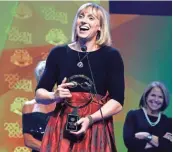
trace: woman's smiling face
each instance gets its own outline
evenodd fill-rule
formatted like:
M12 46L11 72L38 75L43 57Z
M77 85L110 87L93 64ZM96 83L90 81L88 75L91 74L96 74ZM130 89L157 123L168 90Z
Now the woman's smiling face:
M150 92L147 97L146 101L147 107L148 108L152 111L158 111L159 113L161 106L162 108L162 106L164 102L164 97L162 92L160 88L158 87L154 87Z
M80 12L79 17L78 15L76 26L77 24L76 31L77 29L77 34L78 38L85 38L89 40L95 40L96 42L96 38L97 36L99 30L100 32L100 23L98 15L97 16L95 12L94 14L94 9L93 9L90 7L87 8Z

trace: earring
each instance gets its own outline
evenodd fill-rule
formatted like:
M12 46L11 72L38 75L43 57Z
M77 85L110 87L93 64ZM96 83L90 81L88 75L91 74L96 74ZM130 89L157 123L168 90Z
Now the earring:
M101 34L100 35L101 31L99 30L98 29L96 39L98 40L99 39Z

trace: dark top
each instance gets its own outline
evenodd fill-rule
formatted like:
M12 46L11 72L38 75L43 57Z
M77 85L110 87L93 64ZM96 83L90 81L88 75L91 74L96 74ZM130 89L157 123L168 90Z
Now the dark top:
M94 78L94 81L97 92L95 91L93 86L92 85L91 92L95 94L97 93L104 96L107 92L108 90L111 99L115 99L123 105L124 97L124 67L123 62L121 56L117 50L113 48L108 46L104 46L97 50L92 52L88 53L88 61L86 56L82 61L85 67L81 68L80 69L77 65L78 61L79 63L79 59L78 55L79 55L81 60L86 54L86 52L80 52L73 50L67 45L63 46L58 46L52 49L47 59L46 66L45 70L41 79L40 80L36 89L40 88L44 88L49 91L53 91L52 90L56 82L58 86L66 76L68 78L74 75L84 75L88 77L93 81ZM75 88L70 89L71 92L89 92L79 87L81 86L78 86ZM92 78L91 72L92 70L93 78L93 79ZM89 64L91 68L90 72Z
M30 134L36 139L40 141L42 141L42 138L47 124L49 119L49 116L52 115L52 112L46 113L36 112L32 112L34 113L29 113L23 114L22 118L23 128L23 133L27 133ZM36 152L38 151L32 150L32 152Z
M172 152L172 142L167 139L163 138L166 132L172 133L172 119L163 114L162 113L160 121L157 125L153 126L150 126L145 117L144 113L142 109L138 109L140 110L133 110L129 111L126 117L125 123L124 126L124 130L123 135L125 144L128 150L128 152ZM147 141L145 140L140 140L135 138L135 133L137 133L138 132L148 132L159 137L159 145L160 146L147 149L144 149L146 145ZM157 117L147 115L152 122L155 122L157 119Z

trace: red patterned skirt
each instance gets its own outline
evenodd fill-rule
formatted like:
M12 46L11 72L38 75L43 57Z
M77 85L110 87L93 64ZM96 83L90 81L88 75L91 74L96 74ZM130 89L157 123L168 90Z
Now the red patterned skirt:
M109 118L104 120L105 124L105 126L103 122L104 121L99 121L90 126L84 135L79 138L74 135L71 134L67 136L66 133L66 123L68 114L72 113L73 109L69 106L65 105L61 106L57 104L54 115L50 117L48 124L46 128L41 147L41 152L116 152L113 127L113 121L112 117ZM92 114L99 110L101 106L105 103L106 103L106 98L103 98L99 95L98 95L94 97L92 102L86 106L78 109L78 115L81 117L79 118L84 117ZM76 93L72 93L72 97L71 101L70 101L73 106L78 106L82 105L88 101L90 97L90 93L83 93L80 92Z

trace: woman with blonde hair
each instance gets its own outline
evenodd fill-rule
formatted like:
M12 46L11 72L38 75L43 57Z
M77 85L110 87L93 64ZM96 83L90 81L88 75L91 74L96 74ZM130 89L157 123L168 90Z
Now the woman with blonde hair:
M57 101L58 110L56 111L56 115L51 117L46 129L41 148L41 152L71 152L69 151L78 152L82 151L93 152L103 151L106 152L116 152L116 147L114 139L113 120L112 116L120 112L122 109L124 98L124 68L122 59L118 51L110 46L111 43L108 14L101 6L93 3L86 3L79 8L74 20L72 32L72 43L66 45L53 48L48 57L45 71L36 89L36 101L43 104L45 100L53 101ZM52 93L52 89L55 83L57 83L58 87L56 91Z

